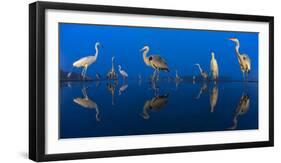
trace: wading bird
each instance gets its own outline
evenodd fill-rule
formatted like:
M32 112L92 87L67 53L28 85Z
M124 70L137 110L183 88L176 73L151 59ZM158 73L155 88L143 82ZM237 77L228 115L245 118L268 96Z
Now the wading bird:
M111 60L112 64L112 66L110 70L107 74L107 78L110 79L117 79L117 77L118 77L114 67L114 58L115 60L114 55Z
M124 81L128 76L128 74L123 70L121 70L121 65L118 65L119 69L119 73L120 73Z
M91 55L91 56L84 57L78 60L73 63L73 67L72 68L74 67L79 68L83 67L81 74L81 75L83 78L84 79L85 79L86 73L88 66L89 66L93 63L96 62L98 55L98 51L99 53L98 49L100 45L100 43L98 42L96 42L95 47L96 52L95 55ZM71 72L67 74L68 78L71 76L72 72L71 70Z
M213 80L217 80L219 75L219 70L217 62L215 58L215 55L213 51L211 54L210 68L211 74Z
M217 104L218 96L218 88L216 84L215 84L212 89L210 95L210 100L211 112L214 112L216 104Z
M202 69L200 65L201 64L196 63L195 66L198 66L200 73L200 74L203 79L207 79L208 77L208 76L207 72Z
M236 43L235 51L238 61L240 65L240 68L243 74L243 78L245 81L245 78L248 79L248 74L250 73L251 67L251 61L248 55L246 54L240 54L239 50L240 46L239 40L236 38L231 38L228 40L230 40Z
M249 96L245 93L243 92L239 102L237 106L233 120L233 126L228 129L236 129L237 127L238 121L238 117L245 114L249 109L250 104L250 100Z
M99 114L99 109L97 104L88 97L85 86L82 90L82 92L84 97L82 98L80 97L73 99L74 102L79 105L85 108L91 109L95 109L96 111L96 120L99 121L100 121Z
M166 62L161 56L157 55L151 55L148 57L146 56L149 50L149 46L145 46L140 50L143 54L143 59L146 65L152 67L154 69L154 73L152 77L153 80L158 79L159 75L159 72L160 70L165 72L169 72L169 70L168 66ZM157 73L157 77L156 79L156 75Z
M143 107L143 113L140 115L145 119L149 119L150 116L148 112L149 110L153 109L157 111L159 111L167 104L168 100L168 98L169 94L164 94L166 95L159 96L155 96L155 97L151 99L146 101Z
M175 79L177 81L182 81L183 79L178 75L178 71L176 70L175 69L176 74Z

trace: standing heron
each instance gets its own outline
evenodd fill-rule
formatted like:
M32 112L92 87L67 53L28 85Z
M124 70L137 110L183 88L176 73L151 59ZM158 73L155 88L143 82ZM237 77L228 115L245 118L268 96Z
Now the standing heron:
M248 55L246 54L242 54L239 52L240 44L238 39L236 38L230 38L229 40L233 41L236 44L235 49L236 54L238 61L240 65L240 68L243 74L243 78L245 81L245 74L246 76L246 80L248 77L249 72L250 74L251 66L251 61Z
M200 74L203 79L207 79L208 77L208 76L207 72L202 69L200 65L201 64L196 63L195 66L198 66L200 73Z
M211 54L210 68L211 74L213 80L217 80L219 75L219 70L217 62L215 58L215 55L213 51Z
M117 79L117 74L114 67L114 61L115 57L113 56L111 60L112 64L112 66L110 70L107 74L107 78L110 79Z
M82 67L83 68L81 74L81 75L83 78L84 79L85 79L86 73L88 66L89 66L95 62L96 62L98 55L98 51L99 53L98 49L100 45L100 43L98 42L96 42L95 47L96 52L95 55L91 55L86 57L84 57L78 60L73 63L73 67L71 68L75 67L80 68ZM71 76L72 72L69 72L67 76L68 76L68 78Z
M128 74L123 70L121 70L121 65L118 65L119 69L119 73L120 73L124 81L128 76Z
M99 121L100 121L99 114L99 109L97 104L95 103L97 102L95 102L88 97L85 86L82 90L83 96L84 96L83 98L79 97L78 97L72 100L75 102L75 103L85 108L91 109L95 109L96 111L96 120Z
M148 57L146 56L149 50L149 46L145 46L140 50L143 54L143 59L146 65L153 68L154 69L154 73L152 78L154 81L157 73L157 80L159 76L159 72L160 70L165 72L169 72L169 70L168 66L166 62L161 56L157 55L151 55Z

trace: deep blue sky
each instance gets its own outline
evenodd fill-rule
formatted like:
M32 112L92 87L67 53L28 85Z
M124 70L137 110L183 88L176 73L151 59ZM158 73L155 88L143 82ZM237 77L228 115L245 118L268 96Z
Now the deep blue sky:
M60 53L60 68L65 71L71 71L72 63L82 57L95 54L94 46L97 41L102 44L97 61L88 68L87 75L94 76L97 72L103 75L105 75L111 67L111 57L115 55L115 69L119 63L129 75L129 77L135 77L139 74L147 76L151 74L153 70L145 65L143 61L142 56L139 50L145 45L149 45L150 49L148 56L151 54L160 54L167 62L171 71L169 74L161 73L161 76L169 75L174 76L175 72L174 70L178 69L180 75L194 75L194 63L200 63L203 68L209 72L209 68L211 56L211 51L215 51L215 56L218 62L220 76L227 76L233 79L242 79L242 74L236 57L234 48L235 44L227 39L231 37L237 37L241 43L240 52L248 54L252 62L252 69L248 79L253 80L258 80L258 33L234 32L211 31L201 30L165 29L158 28L140 27L107 26L97 25L69 24L59 23ZM73 70L80 73L82 69ZM196 68L196 73L198 73Z

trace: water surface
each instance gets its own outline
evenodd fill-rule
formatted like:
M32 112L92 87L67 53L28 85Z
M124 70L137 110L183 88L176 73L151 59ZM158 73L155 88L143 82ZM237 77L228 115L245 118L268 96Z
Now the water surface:
M178 82L165 80L153 83L143 80L131 80L125 81L119 80L119 83L113 81L71 82L61 82L60 93L60 132L59 138L74 138L91 137L114 136L136 135L153 134L176 133L216 131L235 130L258 129L258 82L251 82L246 84L243 82L220 82L216 83L199 81L194 83L190 81L182 81Z

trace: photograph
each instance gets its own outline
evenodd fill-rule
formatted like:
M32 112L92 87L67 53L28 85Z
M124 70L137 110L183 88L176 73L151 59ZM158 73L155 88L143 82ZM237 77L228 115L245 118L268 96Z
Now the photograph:
M259 130L259 120L258 116L259 108L258 87L259 71L259 32L209 30L127 26L68 23L61 22L58 24L59 36L59 139L76 138L142 135L221 131L244 130Z

